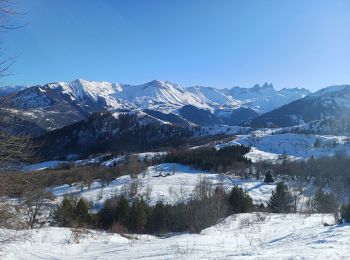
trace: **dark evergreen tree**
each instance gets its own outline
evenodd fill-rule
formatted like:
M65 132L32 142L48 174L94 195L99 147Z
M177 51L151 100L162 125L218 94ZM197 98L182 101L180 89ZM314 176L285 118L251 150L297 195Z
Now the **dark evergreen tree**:
M345 221L349 223L350 221L350 198L349 201L347 205L343 205L341 208L341 218Z
M334 195L330 193L325 193L321 190L323 189L318 189L315 194L312 204L314 210L319 213L334 213L338 211L338 204L336 199Z
M143 199L135 199L132 205L130 215L129 229L134 232L138 233L142 233L145 229L146 223L147 223L148 213L148 204L147 206Z
M287 186L282 182L279 182L276 187L276 188L272 193L272 195L268 203L269 210L274 213L290 213L294 211L295 209L294 203L292 195L289 191Z
M105 229L109 229L112 225L115 220L116 222L117 210L117 202L116 198L112 198L106 200L102 209L98 212L99 226L100 226Z
M240 213L249 212L253 207L253 203L251 197L241 188L237 186L233 187L229 195L229 203L231 207L232 212L236 213Z
M129 219L130 213L130 208L128 200L123 196L121 196L118 201L117 213L117 220L118 222L126 227L127 227Z
M273 183L274 181L274 180L270 171L266 171L268 172L265 174L264 182L267 183Z
M75 202L72 200L66 197L67 198L64 198L60 204L54 212L53 217L53 222L59 226L64 227L70 227L73 223L75 220L75 211L74 213L75 206Z
M77 223L81 224L80 225L89 223L91 218L90 217L88 204L82 197L77 203L74 210L74 213Z
M152 211L147 225L150 232L151 233L157 233L159 234L168 231L169 227L168 221L169 219L169 214L168 207L161 202L158 202Z

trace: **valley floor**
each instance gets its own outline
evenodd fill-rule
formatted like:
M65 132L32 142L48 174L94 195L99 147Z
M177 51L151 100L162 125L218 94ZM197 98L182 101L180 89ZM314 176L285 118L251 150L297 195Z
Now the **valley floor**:
M0 254L0 259L133 259L349 259L350 253L350 225L325 226L324 223L332 223L332 217L328 215L307 215L291 214L287 215L277 214L248 213L230 216L215 226L205 229L199 234L181 234L162 238L146 235L137 235L123 236L101 232L89 231L78 236L73 235L70 229L53 227L21 232L25 232L30 238L5 245Z

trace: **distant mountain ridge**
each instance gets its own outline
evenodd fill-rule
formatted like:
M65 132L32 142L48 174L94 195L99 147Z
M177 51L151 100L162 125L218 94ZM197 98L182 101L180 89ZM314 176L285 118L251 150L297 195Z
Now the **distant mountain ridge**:
M303 88L284 88L280 90L275 90L272 84L265 83L261 86L258 84L251 88L234 87L227 91L231 96L235 97L239 97L244 106L252 109L259 113L265 113L298 99L302 98L312 93L308 90Z
M199 108L214 109L220 107L224 107L237 108L243 106L252 109L261 114L297 99L305 96L311 93L309 90L298 88L275 90L272 84L265 83L261 86L258 84L251 88L234 87L230 89L219 89L212 87L197 86L189 87L183 87L174 83L156 80L140 85L133 85L104 82L89 81L82 79L78 79L71 82L65 82L51 83L41 86L35 86L31 87L19 86L13 87L9 86L0 88L0 93L8 94L13 94L25 89L35 89L39 88L43 94L47 89L56 90L60 90L63 94L67 94L73 100L83 102L86 98L97 102L99 99L104 101L107 107L115 109L123 107L128 103L130 107L137 106L138 108L163 110L168 112L185 105L193 105Z
M13 85L15 86L10 85L8 86L4 86L0 87L0 97L10 95L10 94L18 92L24 89L29 87L29 86Z
M231 89L218 89L210 87L197 86L193 87L183 87L174 83L155 80L141 85L133 85L114 83L90 81L80 79L70 82L50 83L40 86L8 88L8 94L0 98L0 108L9 118L13 115L21 119L16 121L24 125L14 127L9 124L9 129L26 129L24 124L37 125L37 133L62 127L86 118L92 113L99 112L113 111L122 109L131 110L142 110L157 111L159 116L183 124L184 122L193 123L198 122L202 125L217 124L236 124L278 107L291 101L303 97L311 92L304 89L289 89L275 90L271 84L257 85L252 88L243 88L235 87ZM180 115L188 105L193 107L187 111L187 119ZM198 116L203 118L200 120L194 120ZM7 122L14 122L8 118ZM3 88L4 94L7 88Z
M298 125L317 120L321 120L334 117L339 118L345 118L350 116L350 85L337 85L322 89L303 98L294 101L274 110L253 119L248 124L255 127L282 127Z

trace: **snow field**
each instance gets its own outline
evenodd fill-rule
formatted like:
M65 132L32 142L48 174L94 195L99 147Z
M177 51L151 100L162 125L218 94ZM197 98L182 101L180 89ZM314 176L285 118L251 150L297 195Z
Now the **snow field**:
M212 182L214 186L219 184L222 181L225 188L228 190L237 184L249 193L255 204L260 204L266 202L270 197L275 187L275 184L266 184L262 181L250 180L243 180L237 177L225 176L222 178L217 174L213 174L194 169L190 167L179 164L169 163L162 164L148 167L144 175L140 174L138 178L133 179L129 176L123 176L114 180L107 186L103 186L101 182L95 181L88 190L87 187L63 185L50 188L50 190L59 201L65 196L70 195L74 195L78 197L82 197L96 205L96 209L100 208L106 199L110 198L116 195L125 194L133 182L137 182L138 190L137 195L142 196L147 200L147 202L153 205L160 201L170 204L175 204L180 201L189 199L195 187L201 178L207 178Z
M350 225L325 226L324 223L332 224L332 216L319 214L311 215L289 214L245 213L228 217L218 224L204 230L199 234L180 234L167 237L156 237L148 235L128 235L124 237L117 234L109 234L104 232L88 231L76 236L67 228L46 228L28 231L17 231L30 233L29 239L11 243L5 246L0 254L1 259L348 259L350 252Z
M239 144L251 147L251 151L245 155L254 162L267 160L266 161L276 162L279 161L279 157L285 153L291 159L307 159L311 157L322 157L333 156L338 152L344 152L350 155L350 146L349 137L345 136L330 136L324 135L304 134L282 133L281 129L271 130L273 129L261 129L263 130L258 130L246 135L237 135L237 139L228 143L217 145L216 148L219 149L222 147L235 145Z

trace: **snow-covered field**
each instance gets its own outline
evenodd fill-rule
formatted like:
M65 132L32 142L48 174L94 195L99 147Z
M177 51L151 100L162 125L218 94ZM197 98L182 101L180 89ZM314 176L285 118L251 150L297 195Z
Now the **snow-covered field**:
M54 187L50 189L54 196L60 199L67 195L74 195L85 198L87 201L91 201L98 208L103 204L105 200L116 195L127 193L132 183L137 183L138 189L137 195L144 197L150 204L156 204L159 200L170 204L174 204L182 200L188 199L191 195L200 178L207 178L212 182L214 186L218 184L222 181L224 185L227 189L231 188L235 185L242 187L252 198L254 203L259 204L266 202L270 197L275 186L274 184L266 184L262 181L250 180L245 180L235 177L225 176L222 178L217 174L213 174L194 169L190 167L179 164L167 163L148 167L144 175L140 175L137 179L133 179L129 176L123 176L112 181L108 186L104 186L98 181L94 182L89 189L79 185L73 186L65 185Z
M311 216L295 214L284 215L280 214L263 214L249 213L230 216L218 224L204 230L199 234L180 234L168 237L157 237L146 235L133 235L125 237L115 234L110 234L102 232L90 231L77 237L67 228L45 228L26 232L30 237L26 240L18 241L5 245L0 254L0 259L133 259L314 259L349 259L350 253L350 225L326 226L322 223L332 223L332 217L325 215L311 215Z
M255 162L262 160L277 161L281 155L286 154L292 159L306 159L312 157L332 156L339 152L344 152L350 155L350 138L347 136L333 136L325 135L303 134L288 133L284 132L280 129L261 129L246 135L238 135L236 140L230 142L225 144L218 145L217 148L230 145L235 145L240 144L249 146L253 149L245 156Z

